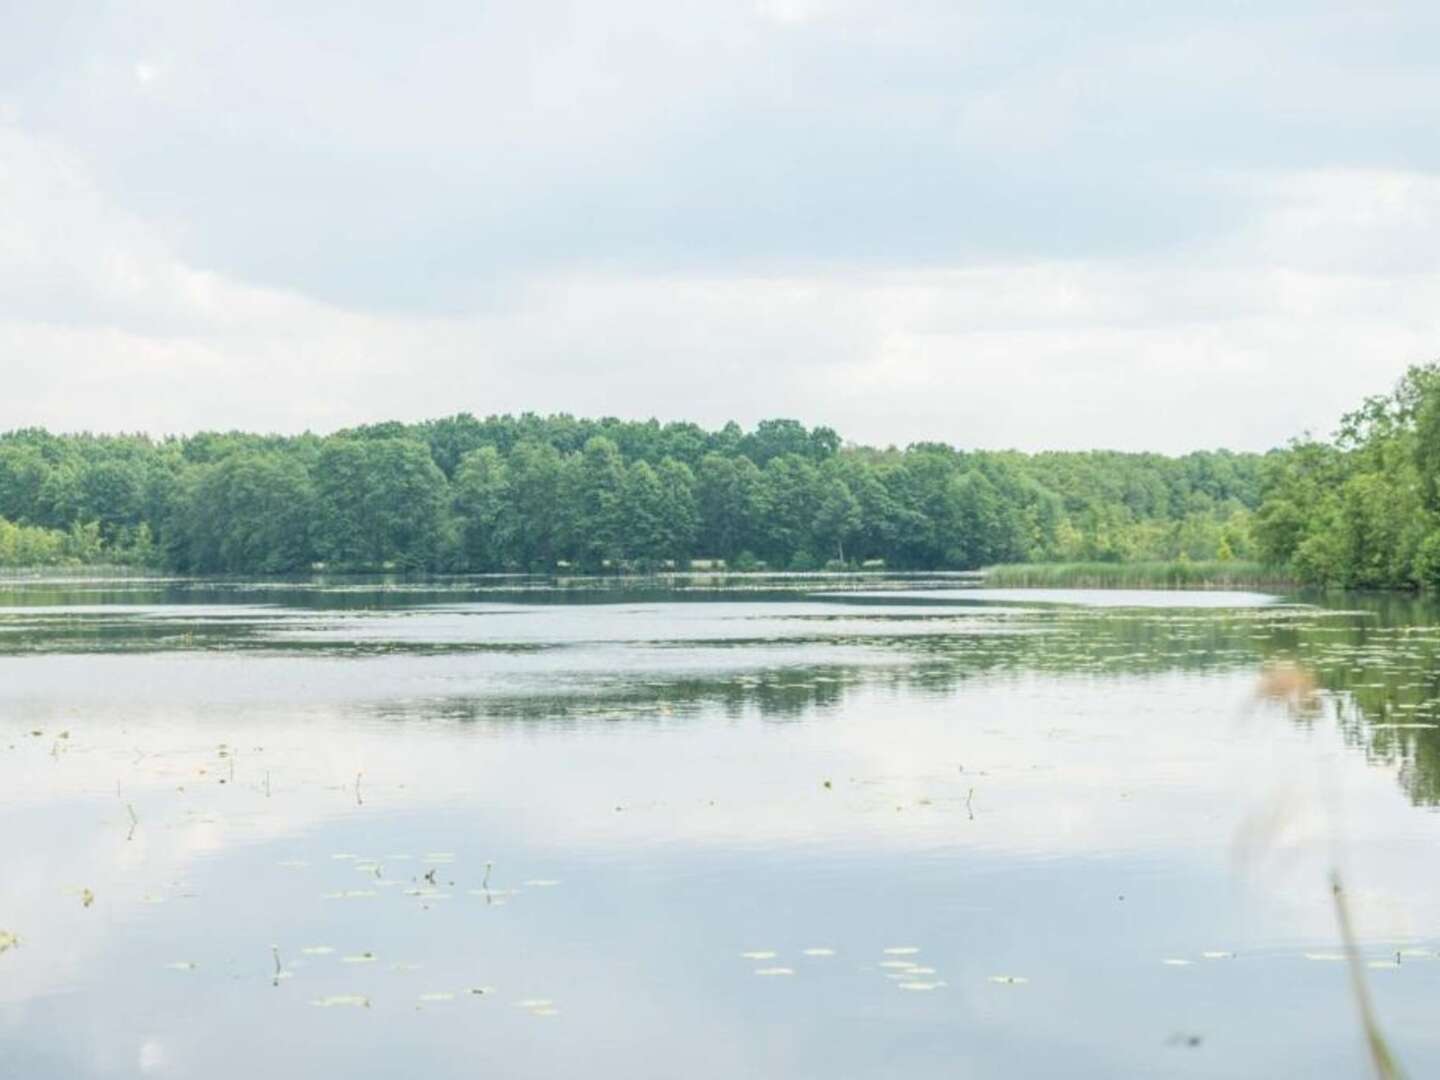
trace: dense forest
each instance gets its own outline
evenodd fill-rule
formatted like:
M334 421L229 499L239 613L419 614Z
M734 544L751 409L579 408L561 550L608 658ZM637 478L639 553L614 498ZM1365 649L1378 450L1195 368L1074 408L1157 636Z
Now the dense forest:
M785 419L706 431L695 424L464 414L416 424L383 423L327 435L274 436L229 432L160 439L137 435L58 435L32 428L0 435L0 564L115 563L203 573L287 573L316 569L486 572L663 568L721 561L729 568L809 569L882 563L891 568L975 568L999 562L1059 560L1242 559L1253 557L1252 516L1260 501L1263 458L1221 451L1186 454L968 452L933 443L883 449L844 445L836 432Z
M1333 440L1300 439L1285 452L1269 456L1262 473L1262 503L1252 523L1257 552L1264 561L1286 568L1297 580L1320 585L1359 589L1440 588L1440 363L1412 367L1391 394L1372 397L1344 418Z

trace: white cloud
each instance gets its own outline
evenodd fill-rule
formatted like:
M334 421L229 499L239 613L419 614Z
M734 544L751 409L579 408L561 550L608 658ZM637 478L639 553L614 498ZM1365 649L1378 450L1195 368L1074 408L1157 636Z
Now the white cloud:
M622 272L535 275L488 308L464 317L358 313L198 269L178 257L155 230L108 204L78 167L30 140L0 133L8 152L0 222L9 241L0 252L0 338L11 392L0 403L0 424L173 430L236 425L285 430L453 412L536 409L722 421L785 414L833 424L852 438L883 442L936 437L966 445L1190 447L1223 443L1262 449L1308 427L1323 431L1362 395L1384 389L1406 364L1429 358L1440 330L1440 274L1374 253L1375 230L1422 240L1437 229L1440 185L1427 176L1345 172L1266 177L1258 184L1274 206L1252 226L1188 251L1184 259L1057 260L950 269L877 270L822 268L810 273L649 275Z
M820 0L755 0L755 9L762 18L779 23L794 25L803 24L823 16L827 6Z
M316 27L260 24L244 30L250 51L229 48L234 26L194 11L153 27L99 24L72 66L36 82L0 85L10 122L0 128L0 426L189 430L199 427L328 428L369 419L528 409L741 422L790 414L872 443L936 438L976 446L1270 447L1307 428L1326 432L1341 412L1438 351L1440 279L1428 255L1440 241L1440 172L1392 164L1255 163L1254 131L1206 157L1215 126L1175 130L1206 95L1161 76L1179 66L1198 71L1236 28L1139 26L1134 41L1097 32L1050 45L1055 64L1012 55L1040 26L990 11L770 0L745 12L699 11L682 20L642 3L603 19L549 5L471 23L456 13L451 35L357 20L345 30L354 51L309 49ZM1315 79L1335 33L1350 32L1359 47L1400 49L1373 25L1317 20L1310 52L1280 64ZM1427 78L1400 57L1384 77L1352 70L1342 82L1362 100ZM1277 74L1220 69L1264 101L1294 98ZM967 187L966 170L996 167L1016 185ZM756 17L813 24L804 35L766 34ZM1356 140L1329 143L1333 160L1376 158ZM1246 49L1265 49L1274 20L1246 23ZM1144 85L1178 111L1167 122L1135 94ZM1330 84L1318 88L1339 123L1351 116ZM270 58L264 82L241 60L258 50ZM123 76L167 93L115 93Z

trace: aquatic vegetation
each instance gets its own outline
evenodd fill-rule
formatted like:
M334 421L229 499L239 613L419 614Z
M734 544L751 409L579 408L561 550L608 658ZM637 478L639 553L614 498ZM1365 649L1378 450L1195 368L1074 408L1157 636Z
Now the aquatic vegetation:
M312 1000L311 1005L324 1008L339 1007L356 1007L371 1008L371 1003L368 997L357 994L338 994Z
M1282 589L1295 586L1295 577L1286 570L1253 562L1172 560L1070 563L1060 562L998 565L985 567L982 580L987 587L1004 588L1243 589Z
M1122 611L968 600L956 582L914 577L885 597L859 600L832 580L773 600L716 592L702 604L600 591L592 602L553 589L545 603L481 599L454 581L437 593L226 584L224 596L298 598L315 633L330 622L338 650L322 656L273 639L269 656L179 644L144 657L12 656L19 693L50 695L36 708L24 703L0 744L0 771L24 797L5 812L19 835L26 806L54 806L66 872L3 917L27 930L23 954L0 950L22 998L44 990L62 936L80 926L87 951L80 974L102 994L131 993L145 1007L185 994L206 1022L266 998L278 1033L315 1007L368 1007L404 1024L480 1024L496 1056L563 1037L590 1046L620 1009L633 1017L674 991L687 1012L722 998L740 1033L797 1019L797 1047L852 1053L870 1075L884 1074L846 1025L865 1009L938 1045L974 1041L975 1015L998 1011L1028 1033L1018 1058L1030 1065L1065 1043L1045 1014L1062 997L1089 1024L1111 994L1130 996L1127 1040L1103 1048L1127 1075L1165 1070L1145 1054L1194 1045L1176 1017L1191 993L1211 994L1228 1031L1297 1033L1288 1015L1269 1017L1257 989L1343 979L1303 956L1344 964L1324 895L1293 931L1262 888L1194 915L1191 888L1222 883L1231 816L1268 761L1291 773L1313 745L1356 787L1355 825L1400 823L1440 793L1440 630L1421 615L1371 602L1182 610L1166 595ZM1395 923L1358 942L1365 977L1428 1001L1435 951L1401 888ZM1297 1062L1342 1053L1348 1027L1333 994L1308 1017ZM115 711L113 726L64 718L91 708L52 675L93 667L107 677L83 688ZM553 638L544 651L438 654L466 636L519 637ZM347 633L388 643L424 634L432 651L343 652ZM229 616L253 645L278 618L245 610ZM1234 1049L1215 1024L1203 1054L1235 1072ZM566 989L564 1027L538 1028L509 1009L560 1020L548 992ZM137 975L125 961L131 943L166 942ZM129 798L147 811L135 844L120 841ZM1427 1065L1428 1046L1398 1025L1396 1050ZM212 583L185 583L182 595L220 606ZM1072 908L1086 916L1079 936L1051 923ZM84 914L73 879L104 901ZM1215 722L1219 707L1248 711L1246 723ZM49 756L62 723L74 729L59 759ZM337 1060L312 1046L304 1067ZM351 781L364 760L362 807ZM164 955L193 956L162 972ZM1428 882L1423 862L1406 879Z

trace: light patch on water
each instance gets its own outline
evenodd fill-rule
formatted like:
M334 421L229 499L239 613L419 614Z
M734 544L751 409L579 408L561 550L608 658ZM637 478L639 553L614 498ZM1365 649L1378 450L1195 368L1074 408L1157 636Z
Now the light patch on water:
M756 950L741 953L740 956L745 959L754 960L766 960L775 958L778 954L774 951L764 950Z
M1177 967L1190 966L1194 963L1191 960L1182 958L1165 958L1161 961L1164 965Z
M942 981L908 981L897 984L900 989L910 991L932 991L943 987L947 984Z
M795 974L792 968L779 966L756 969L754 974L758 976L770 977L777 976L789 976Z
M992 975L988 977L987 981L991 983L1003 985L1022 985L1029 982L1028 977L1012 975Z
M328 955L334 953L334 948L329 946L319 945L321 946L310 946L302 947L301 951L303 955L317 956Z
M835 950L828 948L810 948L803 950L802 955L809 957L832 957L836 955Z
M882 950L886 955L897 956L911 955L918 954L920 950L918 947L906 946L889 947Z
M356 994L340 994L314 999L309 1003L315 1006L324 1008L335 1007L358 1007L369 1008L371 1003L368 997Z
M164 1070L169 1062L169 1057L163 1044L156 1038L147 1038L140 1045L137 1062L137 1067L142 1074L153 1074Z
M196 970L198 966L194 961L176 961L165 964L165 967L170 970L189 972Z

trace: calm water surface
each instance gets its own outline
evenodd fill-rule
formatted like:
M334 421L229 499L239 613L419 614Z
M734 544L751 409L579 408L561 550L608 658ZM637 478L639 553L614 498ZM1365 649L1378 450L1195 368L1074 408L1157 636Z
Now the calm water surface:
M655 583L42 581L0 582L0 1077L471 1077L533 1078L1367 1076L1325 877L1338 861L1350 888L1381 1021L1412 1076L1440 1075L1440 726L1440 618L1417 603L1198 594L983 591L949 578L817 578ZM1259 671L1278 658L1311 664L1323 687L1318 711L1300 717L1254 696Z

